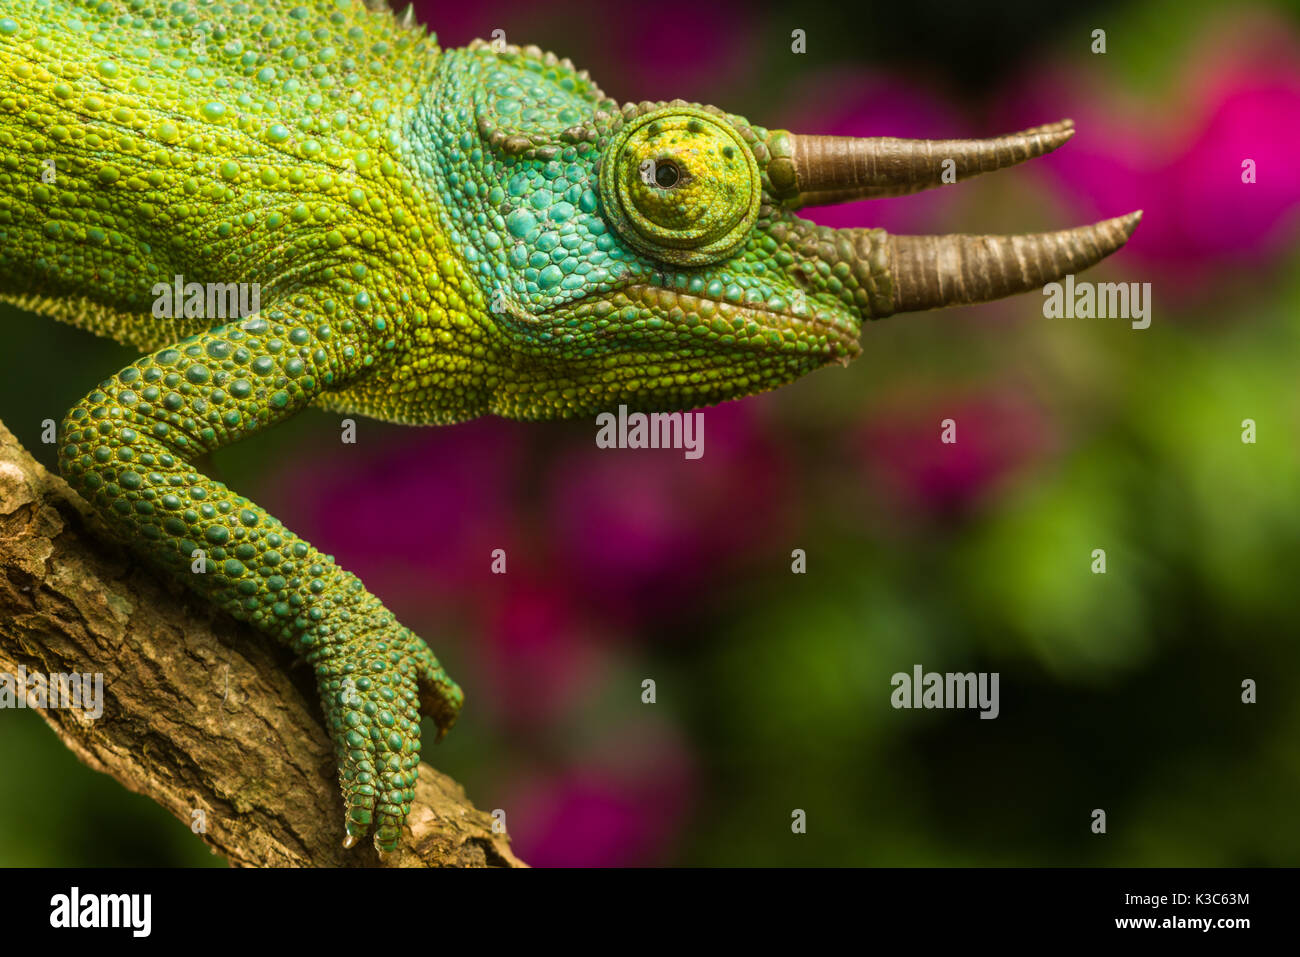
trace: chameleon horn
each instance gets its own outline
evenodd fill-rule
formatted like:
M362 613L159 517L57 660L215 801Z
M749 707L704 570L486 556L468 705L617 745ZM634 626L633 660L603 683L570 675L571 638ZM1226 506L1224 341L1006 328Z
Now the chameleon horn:
M1010 166L1045 154L1064 144L1074 134L1073 121L1066 120L995 138L980 140L916 140L887 137L864 138L778 133L771 142L774 162L768 167L775 191L791 207L905 195Z
M982 302L1039 288L1064 276L1087 269L1123 246L1141 220L1141 210L1091 225L1056 232L1014 236L986 236L964 235L925 236L889 235L886 241L889 274L893 277L893 311L900 312Z

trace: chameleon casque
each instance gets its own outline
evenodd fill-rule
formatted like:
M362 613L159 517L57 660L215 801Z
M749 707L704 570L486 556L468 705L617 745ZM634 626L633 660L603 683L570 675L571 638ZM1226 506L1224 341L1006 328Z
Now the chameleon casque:
M444 733L455 721L463 696L423 640L404 627L358 580L251 502L197 471L196 459L312 406L409 424L450 424L490 413L523 420L592 415L623 403L637 411L684 410L775 388L827 364L854 358L863 321L905 311L984 301L1032 289L1088 267L1125 244L1140 213L1068 231L1019 237L887 235L882 229L829 229L799 218L800 206L911 193L1039 156L1063 144L1074 131L1068 121L986 141L855 139L771 131L720 109L681 101L616 104L570 62L533 48L486 44L443 50L425 28L372 0L0 0L0 298L138 348L142 356L87 394L62 420L58 455L62 473L134 550L217 605L294 650L313 666L345 801L345 847L372 831L378 850L395 848L414 793L423 713ZM195 311L157 318L155 286L183 282L259 284L260 311L228 321ZM206 574L190 571L196 549L207 553Z

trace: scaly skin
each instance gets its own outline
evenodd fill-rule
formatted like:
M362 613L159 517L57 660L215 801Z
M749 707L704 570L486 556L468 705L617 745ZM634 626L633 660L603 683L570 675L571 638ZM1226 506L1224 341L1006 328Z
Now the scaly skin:
M810 160L811 142L709 107L677 102L618 106L566 62L536 50L481 45L443 52L424 28L353 1L6 0L0 11L0 298L140 348L143 356L86 396L64 419L59 463L67 479L141 554L226 610L300 653L313 665L346 803L345 845L373 830L376 848L394 849L414 795L422 712L447 731L463 700L429 649L353 577L258 507L195 469L195 458L287 418L308 405L406 423L451 423L490 413L527 420L589 414L624 403L639 409L687 409L778 387L822 365L855 357L861 321L905 309L994 298L1087 266L1120 245L1137 220L1104 222L1085 236L1058 234L992 257L1000 240L982 239L955 259L875 230L826 230L794 215L798 204L882 194L872 163ZM189 283L260 283L262 310L248 319L154 318L155 287L180 275ZM1056 128L1000 150L1017 161L1053 148L1069 136ZM915 164L893 192L931 185ZM987 159L958 161L959 179L989 167ZM206 552L207 573L191 573L195 550Z

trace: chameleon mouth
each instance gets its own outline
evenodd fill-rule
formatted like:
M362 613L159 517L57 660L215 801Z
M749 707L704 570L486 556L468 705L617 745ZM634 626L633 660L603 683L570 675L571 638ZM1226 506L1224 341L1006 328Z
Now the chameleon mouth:
M652 310L665 323L681 328L704 328L699 338L740 350L769 351L777 349L824 355L828 359L849 359L858 356L861 325L857 319L838 316L819 311L810 303L801 310L774 308L766 303L739 303L726 299L644 284L635 284L620 290L613 298L615 302L624 297L626 304Z

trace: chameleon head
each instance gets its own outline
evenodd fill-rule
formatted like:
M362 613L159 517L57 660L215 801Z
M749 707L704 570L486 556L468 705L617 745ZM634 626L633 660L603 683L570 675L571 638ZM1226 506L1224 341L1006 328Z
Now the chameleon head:
M858 354L862 321L898 312L985 301L1034 289L1092 265L1123 245L1138 223L1139 213L1072 230L1031 236L894 236L876 228L830 229L796 215L802 206L913 193L1040 156L1067 142L1074 130L1069 120L994 139L924 141L803 135L761 128L716 108L679 101L618 105L552 55L509 49L482 75L488 95L479 101L478 128L488 154L502 159L482 191L502 224L499 264L491 274L497 326L509 345L515 373L498 390L494 412L528 418L592 413L620 403L643 409L690 408L781 386L829 362L847 362Z

